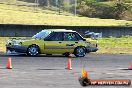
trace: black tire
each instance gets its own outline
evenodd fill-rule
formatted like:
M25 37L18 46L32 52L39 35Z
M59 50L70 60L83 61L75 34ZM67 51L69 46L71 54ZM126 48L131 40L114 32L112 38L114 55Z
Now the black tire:
M86 51L84 47L77 47L76 49L75 47L74 54L76 57L84 57L86 55Z
M27 55L31 56L35 56L39 55L39 47L36 45L32 45L28 47L27 51Z

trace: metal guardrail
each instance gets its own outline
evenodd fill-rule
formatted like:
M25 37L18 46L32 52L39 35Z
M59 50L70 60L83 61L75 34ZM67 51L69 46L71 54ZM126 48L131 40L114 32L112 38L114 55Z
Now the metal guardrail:
M113 36L114 37L126 36L127 35L132 36L132 27L124 27L126 26L122 27L118 26L117 27L113 26L115 27L111 26L112 27L108 26L63 26L47 25L30 25L14 24L0 24L0 36L17 36L21 37L19 36L29 37L44 29L63 29L74 30L78 32L83 36L85 36L85 32L89 30L90 32L94 32L94 34L100 36L98 35L105 37ZM102 35L100 34L97 33L102 33Z

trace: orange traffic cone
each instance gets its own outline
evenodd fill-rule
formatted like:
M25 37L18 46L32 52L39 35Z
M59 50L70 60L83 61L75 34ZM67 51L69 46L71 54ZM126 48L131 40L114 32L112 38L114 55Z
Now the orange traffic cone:
M132 70L132 62L131 60L129 69Z
M67 67L66 69L71 70L72 70L71 63L71 58L68 58Z
M88 71L85 72L85 77L89 78L88 77Z
M11 58L10 57L8 58L7 67L5 68L9 69L12 69Z

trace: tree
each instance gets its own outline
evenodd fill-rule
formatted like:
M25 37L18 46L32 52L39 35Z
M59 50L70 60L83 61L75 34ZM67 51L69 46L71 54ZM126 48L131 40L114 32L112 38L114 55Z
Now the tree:
M116 18L119 19L121 14L125 11L127 10L127 6L125 4L123 0L117 0L117 2L115 4L115 10Z

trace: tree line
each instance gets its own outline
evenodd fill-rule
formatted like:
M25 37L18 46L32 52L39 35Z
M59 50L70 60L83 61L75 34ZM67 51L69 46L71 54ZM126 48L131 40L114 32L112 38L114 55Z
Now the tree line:
M132 0L38 0L39 5L43 7L44 6L48 6L50 8L54 6L60 9L74 13L75 7L74 9L75 5L75 1L77 1L77 5L76 8L77 14L84 16L95 18L112 19L119 19L128 20L132 20ZM35 0L22 0L20 1L33 2L33 4Z

